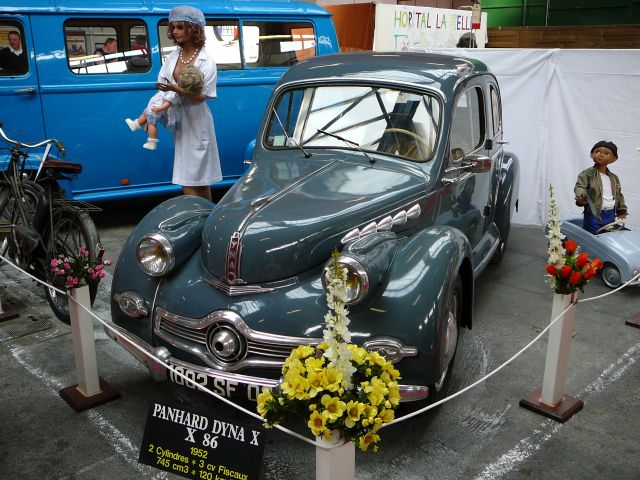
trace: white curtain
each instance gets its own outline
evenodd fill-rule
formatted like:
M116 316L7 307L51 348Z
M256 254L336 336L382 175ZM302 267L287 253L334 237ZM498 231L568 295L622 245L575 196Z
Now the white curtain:
M543 225L548 219L548 184L553 184L563 219L581 216L582 209L574 204L573 188L578 173L593 164L589 156L591 147L599 140L609 140L617 144L619 159L609 167L619 177L629 212L626 222L631 228L640 229L640 50L512 49L432 49L433 53L445 53L476 58L485 63L498 78L502 95L504 139L510 142L505 148L516 153L520 160L521 172L519 210L512 221L518 224Z

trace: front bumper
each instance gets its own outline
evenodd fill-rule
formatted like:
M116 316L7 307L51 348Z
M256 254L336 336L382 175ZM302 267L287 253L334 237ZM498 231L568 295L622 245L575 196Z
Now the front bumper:
M242 390L247 398L255 401L262 388L272 388L278 384L278 380L245 375L233 372L226 372L211 368L192 364L173 358L167 348L163 347L154 348L143 340L111 322L108 327L104 327L105 333L147 367L153 379L157 381L164 381L168 379L176 383L194 388L198 388L194 383L211 389L222 396L237 396ZM409 402L427 399L430 387L418 385L399 385L401 402ZM193 383L186 381L181 375L177 375L176 371L190 379Z

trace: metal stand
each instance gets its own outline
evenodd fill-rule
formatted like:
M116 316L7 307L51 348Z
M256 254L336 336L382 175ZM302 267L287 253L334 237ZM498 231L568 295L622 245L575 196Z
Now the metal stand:
M542 388L537 390L523 398L520 402L520 406L532 410L556 421L563 423L580 410L583 406L583 402L572 397L565 395L564 389L576 307L577 293L569 295L555 294L553 304L551 319L554 319L569 307L562 317L550 328L545 369Z
M90 308L90 295L88 285L79 288L71 289L68 293L75 361L78 384L70 386L60 390L59 394L77 413L108 402L120 398L120 393L115 390L105 381L98 376L92 318L81 305Z

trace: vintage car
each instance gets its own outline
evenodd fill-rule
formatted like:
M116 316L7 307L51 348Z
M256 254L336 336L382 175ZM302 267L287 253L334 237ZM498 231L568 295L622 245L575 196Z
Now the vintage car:
M148 213L128 238L115 268L111 298L112 321L117 332L109 335L148 365L154 377L184 383L183 379L147 357L152 353L198 383L224 395L242 394L254 399L261 387L276 385L283 362L295 345L320 343L327 309L323 273L334 249L340 252L339 262L348 270L348 299L351 340L390 359L401 372L401 400L429 402L443 395L449 382L461 327L471 327L475 279L490 262L502 259L518 197L518 161L515 155L504 152L499 84L483 63L472 59L434 54L368 52L327 56L307 60L289 69L275 88L262 121L249 169L216 205L196 197L183 196L165 201Z
M587 252L591 258L600 258L603 262L603 267L601 271L601 277L604 284L610 288L616 288L630 281L640 273L640 233L627 229L621 219L602 227L595 235L582 228L583 218L576 218L563 221L561 227L561 231L568 239L575 240L583 251ZM632 284L640 286L640 279L636 279Z

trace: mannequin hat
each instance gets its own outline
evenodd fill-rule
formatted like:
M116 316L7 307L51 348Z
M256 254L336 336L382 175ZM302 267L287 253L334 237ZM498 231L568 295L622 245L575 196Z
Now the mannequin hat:
M173 8L172 8L169 14L168 22L175 22L179 21L193 23L200 26L203 29L205 25L205 18L203 13L198 9L194 7L188 6L178 6Z
M601 140L594 145L589 153L593 153L598 147L605 147L611 150L615 157L618 158L617 146L612 142L610 141Z

